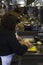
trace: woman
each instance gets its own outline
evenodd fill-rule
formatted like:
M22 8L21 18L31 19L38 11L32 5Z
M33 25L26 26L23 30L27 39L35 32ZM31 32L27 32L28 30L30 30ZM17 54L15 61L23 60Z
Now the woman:
M31 44L29 43L25 44L24 41L20 36L16 35L15 36L16 23L17 25L20 21L18 18L13 15L9 13L7 13L2 17L1 21L0 34L0 56L2 61L2 65L10 65L11 63L12 58L14 54L21 55L22 55L26 52L29 47L31 47Z

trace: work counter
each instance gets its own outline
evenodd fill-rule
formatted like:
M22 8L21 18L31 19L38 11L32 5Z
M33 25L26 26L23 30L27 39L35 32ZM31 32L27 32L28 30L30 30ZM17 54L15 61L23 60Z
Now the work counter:
M35 53L28 53L30 52L26 53L25 55L21 56L19 56L19 60L18 65L43 65L43 54L39 53L41 54Z

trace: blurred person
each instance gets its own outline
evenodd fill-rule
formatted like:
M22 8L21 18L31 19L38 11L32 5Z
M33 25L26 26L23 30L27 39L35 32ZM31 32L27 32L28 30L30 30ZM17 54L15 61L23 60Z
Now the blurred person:
M2 9L2 4L0 4L0 19L5 13L5 12L3 8Z
M33 11L34 16L38 18L38 8L36 6Z
M40 14L41 24L43 24L43 6L41 6L40 10Z
M9 13L5 13L5 15L3 15L2 19L1 19L1 26L0 26L0 56L2 61L2 65L11 65L11 62L14 55L14 54L16 54L21 56L21 55L24 55L27 51L28 48L32 46L32 44L29 42L25 43L22 37L16 34L15 35L17 29L19 29L19 28L17 28L17 26L16 26L17 24L20 23L20 20L16 17L13 15ZM17 28L17 29L16 28Z

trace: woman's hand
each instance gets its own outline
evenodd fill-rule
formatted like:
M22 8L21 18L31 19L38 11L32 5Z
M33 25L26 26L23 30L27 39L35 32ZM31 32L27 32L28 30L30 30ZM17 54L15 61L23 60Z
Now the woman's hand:
M31 42L30 44L29 40L28 42L25 42L25 45L29 48L31 48L33 46Z
M25 39L24 41L22 37L18 36L18 40L21 45L26 45L28 48L34 46L29 42L31 41L26 42Z

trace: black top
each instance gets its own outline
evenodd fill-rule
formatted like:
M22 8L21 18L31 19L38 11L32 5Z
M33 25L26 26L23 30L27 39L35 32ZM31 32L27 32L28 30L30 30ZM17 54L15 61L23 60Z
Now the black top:
M16 38L15 33L10 31L4 30L5 31L1 30L0 33L0 56L3 56L8 55L14 53L19 54L17 55L22 55L27 51L27 47L24 45L19 44L18 40Z

